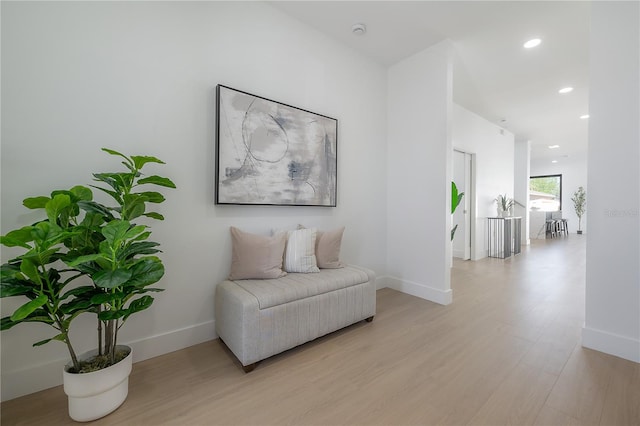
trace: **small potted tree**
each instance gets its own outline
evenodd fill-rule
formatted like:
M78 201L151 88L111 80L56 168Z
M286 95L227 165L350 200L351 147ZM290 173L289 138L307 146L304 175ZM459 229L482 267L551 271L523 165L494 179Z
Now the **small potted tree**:
M35 224L12 231L0 238L0 244L11 247L23 247L27 252L2 265L2 290L0 297L23 296L29 300L8 317L1 319L2 331L24 322L41 322L52 326L58 332L54 337L34 343L36 347L53 340L63 341L67 346L72 361L64 369L64 387L69 399L69 414L76 421L90 421L110 413L123 403L128 393L128 376L131 370L131 348L117 344L118 332L130 316L151 306L153 299L148 293L162 290L149 287L164 275L164 267L160 259L152 254L159 252L159 244L148 240L151 233L146 225L136 225L131 221L142 216L163 220L159 213L147 211L147 203L161 203L165 199L159 192L133 190L143 185L153 185L175 189L172 180L158 176L144 176L140 170L148 163L165 164L155 157L127 156L113 150L103 149L106 153L122 157L127 172L93 174L95 179L108 187L93 186L109 195L115 202L116 206L106 206L95 201L90 187L76 186L69 190L55 191L49 196L26 198L23 204L29 209L44 209L47 218ZM98 321L97 349L78 357L69 338L69 326L77 316L87 312L96 314ZM71 286L72 282L82 277L90 277L91 285Z
M586 213L586 192L581 185L574 193L573 197L571 199L574 204L574 209L576 214L578 218L578 227L577 234L582 234L581 225L581 220L582 216Z

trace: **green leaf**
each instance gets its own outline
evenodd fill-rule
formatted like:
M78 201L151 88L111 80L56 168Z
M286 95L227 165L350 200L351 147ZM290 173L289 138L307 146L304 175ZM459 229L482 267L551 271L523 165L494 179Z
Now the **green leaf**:
M116 320L125 316L127 312L123 310L109 310L107 311L101 311L98 316L99 320L104 321Z
M75 299L71 301L60 306L60 311L66 315L70 315L77 312L81 312L85 311L92 306L91 300L86 299Z
M32 345L34 347L42 346L43 345L53 340L53 338L49 338L37 342Z
M37 196L39 197L33 197L27 198L23 200L23 205L27 208L32 209L36 209L45 208L46 204L51 200L49 197L41 196Z
M138 180L138 184L154 184L160 186L171 188L176 188L175 184L169 179L164 177L154 175Z
M164 220L164 216L156 212L149 212L142 215L144 216L159 220Z
M4 236L0 237L0 243L8 247L20 246L29 249L32 247L28 243L33 241L33 237L32 233L33 227L31 226L26 226L17 230L11 231Z
M160 250L155 248L155 247L159 246L159 243L147 241L145 242L141 242L133 243L124 248L119 254L119 259L125 260L130 258L136 255L145 255L154 254L160 252Z
M116 293L108 292L103 292L95 295L90 299L91 303L96 305L103 304L110 304L114 302L123 298L124 294L121 292L114 292Z
M113 220L114 217L109 208L101 204L91 201L79 201L78 204L84 211L93 213L98 214L102 216L108 220Z
M121 157L125 159L127 163L133 164L130 158L119 152L111 149L106 148L102 148L102 152L103 151L112 155L120 156Z
M110 222L102 229L102 233L105 238L107 242L111 247L115 247L119 246L121 242L124 238L130 226L130 222L123 220L116 220Z
M59 256L55 256L59 249L58 247L55 247L51 249L44 250L39 252L28 253L22 256L23 262L27 260L34 263L36 265L46 265L55 261L61 257Z
M48 312L43 309L38 309L32 313L27 317L20 322L35 322L52 325L56 322L50 317Z
M95 254L85 255L79 256L75 258L68 258L64 260L66 264L71 267L75 267L81 264L96 261L101 258L104 259L104 255L100 253L93 253Z
M123 219L130 220L134 219L144 214L145 210L145 199L137 194L129 194L124 197L124 210L122 211L122 215Z
M151 232L149 231L145 231L147 232L144 232L135 237L136 238L131 239L131 241L142 241L147 239L151 234Z
M131 156L131 158L134 162L135 166L138 170L143 168L144 165L148 163L154 163L165 164L163 161L155 157L149 156Z
M44 221L36 224L32 229L32 234L33 240L39 244L43 248L47 248L60 242L71 235L71 233L63 232L59 226L54 223Z
M65 335L61 333L51 338L45 339L37 342L33 344L33 347L41 346L51 341L60 341L64 342L65 340Z
M128 284L138 287L143 287L158 282L164 274L165 270L163 265L158 258L148 258L136 263L131 269L132 275Z
M94 283L101 288L110 289L117 287L127 282L131 278L132 274L131 270L123 269L117 269L113 271L109 270L105 270L98 272L92 276Z
M71 201L69 195L63 194L57 194L45 205L45 209L47 213L48 218L50 223L57 223L58 216L60 215L63 210L67 208L71 205Z
M454 213L459 203L458 192L458 190L456 185L452 180L451 185L451 214L455 214Z
M61 294L60 301L62 301L72 296L79 297L86 297L96 291L94 287L92 286L81 286L70 290L62 295Z
M128 193L130 188L132 187L134 177L132 173L95 173L93 175L96 181L103 182L110 186L119 193Z
M20 268L21 272L31 280L39 285L42 285L41 277L36 265L31 261L27 259L23 259L21 263Z
M87 212L85 216L80 225L87 228L96 228L103 224L105 220L104 219L103 215L93 212Z
M19 285L16 279L16 283L8 282L4 279L0 284L0 298L16 296L20 295L24 296L33 292L34 288L31 286L20 284Z
M122 320L127 320L128 317L133 314L149 308L152 304L154 300L151 296L146 295L135 300L130 303L126 310L125 308L126 314Z
M149 192L144 192L137 194L139 195L143 197L144 197L145 201L152 203L161 203L165 201L166 200L164 196L160 193L159 192L147 191Z
M89 185L92 187L106 193L116 200L119 204L123 201L120 200L122 200L119 192L114 191L110 190L97 186L93 185Z
M3 317L0 321L0 331L2 331L7 330L20 323L19 321L14 321L9 317Z
M48 299L45 294L41 294L35 299L28 302L17 309L10 317L12 321L21 321L37 309L46 304Z
M20 266L19 261L15 263L5 263L0 266L0 280L4 282L9 279L24 279L20 271Z
M130 240L136 238L144 233L148 233L145 231L148 227L144 225L136 225L128 230L124 236L124 240Z
M92 190L84 186L79 185L72 188L71 188L70 192L76 197L75 201L79 201L81 200L86 201L90 201L93 199L93 195Z
M134 292L140 294L148 292L161 292L165 291L165 289L155 288L140 288L142 289L138 289Z

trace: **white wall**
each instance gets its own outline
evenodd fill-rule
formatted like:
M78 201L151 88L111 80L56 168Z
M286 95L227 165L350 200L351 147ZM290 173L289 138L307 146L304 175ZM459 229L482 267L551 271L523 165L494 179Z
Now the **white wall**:
M451 255L450 232L450 220L451 166L452 152L450 131L452 96L451 47L449 42L445 41L431 48L418 53L390 67L388 73L388 255L389 286L442 304L451 303L449 263Z
M514 190L514 135L507 131L500 128L474 113L454 103L453 108L453 129L452 136L454 148L466 152L475 154L476 158L474 175L476 179L476 202L475 209L476 213L475 230L475 256L471 255L473 261L487 256L487 217L495 217L497 213L497 207L494 200L500 194L506 193L508 197L513 198Z
M529 200L529 184L531 161L531 142L527 140L522 141L516 141L514 145L514 199L518 201L514 210L514 214L523 218L521 225L522 244L526 245L530 245L530 223Z
M587 213L583 215L581 223L581 228L586 235L587 229L587 224L590 207L590 196L587 184L587 159L585 154L581 155L577 154L568 158L560 159L558 163L551 163L549 159L541 160L532 160L531 167L530 176L536 176L562 174L562 213L563 217L568 219L568 223L570 234L575 235L578 228L578 218L575 212L574 205L571 199L578 188L582 185L587 193ZM531 232L537 232L535 229Z
M268 233L272 227L295 227L298 223L325 228L346 225L342 254L345 261L370 267L380 274L386 273L386 150L386 69L263 3L207 2L40 2L2 2L2 234L37 219L20 205L24 197L44 194L79 183L91 183L91 173L119 167L116 160L98 150L105 146L128 153L154 155L168 163L153 170L174 180L179 189L166 192L168 201L160 207L167 220L153 224L154 239L163 245L166 274L159 285L167 290L157 295L155 304L147 311L131 318L121 334L121 342L133 344L136 361L214 338L214 288L230 272L230 224L258 233ZM338 208L214 206L215 85L219 83L333 117L338 118ZM35 349L30 344L53 334L46 326L22 325L2 333L2 399L8 399L61 383L61 369L68 357L64 346L55 342ZM80 318L72 334L79 352L92 348L95 324L90 314ZM7 315L19 302L3 299L2 314ZM5 250L1 258L5 262L12 253Z
M582 345L640 363L640 173L638 165L640 161L640 78L640 6L639 2L593 2L591 6L590 63L590 109L588 163L588 202L589 228L587 236L585 324L582 337Z

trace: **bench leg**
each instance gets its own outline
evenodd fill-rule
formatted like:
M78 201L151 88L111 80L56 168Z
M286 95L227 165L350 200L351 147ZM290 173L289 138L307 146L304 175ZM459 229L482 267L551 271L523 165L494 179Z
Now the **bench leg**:
M374 317L375 316L373 316L366 318L365 321L370 323L371 322L373 321Z
M254 370L257 364L258 363L253 363L242 367L245 373L249 373Z

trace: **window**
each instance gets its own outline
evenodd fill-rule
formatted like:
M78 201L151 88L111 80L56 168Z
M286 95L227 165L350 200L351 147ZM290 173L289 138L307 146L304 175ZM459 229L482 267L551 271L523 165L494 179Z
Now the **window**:
M529 198L531 210L543 211L547 212L562 211L562 175L547 175L545 176L534 176L530 177L530 182L529 186L530 192Z

